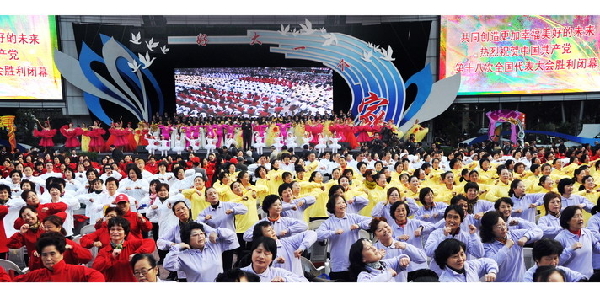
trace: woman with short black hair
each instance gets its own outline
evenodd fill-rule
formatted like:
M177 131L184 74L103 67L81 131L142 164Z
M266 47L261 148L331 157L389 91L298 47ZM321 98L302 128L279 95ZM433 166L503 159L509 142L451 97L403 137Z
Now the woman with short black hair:
M470 258L480 258L484 256L484 249L479 236L476 233L476 227L472 224L469 225L469 231L461 230L461 225L464 219L465 213L462 206L455 205L451 205L446 208L444 215L445 222L444 227L436 229L430 234L425 244L425 252L430 257L434 257L434 253L439 244L445 239L454 238L468 245L468 246L465 250L470 256ZM437 265L433 260L430 264L430 268L440 274L441 270L438 269L439 262Z
M434 260L442 271L439 280L441 282L479 282L481 277L484 277L484 281L495 281L498 268L497 262L489 258L483 258L468 260L466 256L467 246L462 242L454 238L449 238L442 241L436 248L434 252Z
M320 225L316 231L318 236L318 241L322 241L328 239L331 246L330 259L331 270L330 275L331 280L350 281L350 274L348 268L350 264L348 257L348 250L352 244L359 238L359 229L368 229L371 221L371 218L361 216L357 214L350 214L346 213L347 204L343 195L333 195L326 204L327 210L332 215Z
M408 267L415 264L423 265L426 268L427 257L422 247L417 247L407 242L403 242L399 241L394 238L392 229L384 217L374 217L370 225L370 232L372 232L377 240L373 245L378 249L384 250L385 252L384 258L389 259L397 256L401 254L405 254L409 256L411 263ZM395 276L394 281L399 282L406 282L409 269L407 268L406 272L398 272L398 276ZM412 267L411 270L418 270L418 267Z
M222 258L223 252L237 248L236 237L235 232L227 228L218 228L207 236L204 226L196 222L191 222L187 223L182 223L180 227L180 235L181 243L177 244L171 244L169 252L164 260L164 268L169 271L183 271L188 282L210 282L214 281L217 275L223 271L223 265Z
M561 214L560 219L560 226L564 229L557 234L555 239L561 243L565 249L560 256L560 260L562 265L590 277L593 273L592 252L596 253L600 253L600 239L589 229L584 227L583 210L580 206L575 205L566 207Z
M282 207L282 202L280 197L276 195L267 195L264 200L261 207L263 211L267 213L267 216L259 221L266 221L271 222L277 236L281 238L284 237L289 237L297 233L303 232L307 230L308 226L305 222L289 217L281 217ZM253 233L254 229L252 226L244 233L243 238L245 241L250 242L253 240Z
M360 238L350 248L349 252L350 268L350 280L360 282L394 282L399 273L406 270L406 268L410 262L409 256L403 253L391 258L384 259L386 251L375 247L368 239Z
M533 282L566 282L566 275L564 271L555 267L556 266L548 265L539 267L533 275Z
M66 238L58 233L46 233L46 235L40 238L36 243L36 252L39 253L44 268L29 272L25 274L14 277L12 281L19 282L105 282L104 277L100 272L82 265L69 265L64 261L63 256L67 248Z
M277 248L276 241L270 237L263 236L253 241L250 251L251 258L251 262L248 266L241 268L241 270L255 274L259 276L261 282L309 282L305 277L297 275L289 271L271 266L277 255Z
M561 197L558 193L552 192L548 192L543 196L544 207L546 212L546 216L540 217L537 221L539 227L543 230L544 234L543 238L555 238L556 236L562 229L560 226L561 204Z
M132 256L130 263L133 273L136 278L138 282L163 282L159 277L159 272L157 262L152 254L145 254L139 253Z
M496 261L499 267L496 281L503 282L522 282L525 269L523 254L523 246L528 243L533 242L541 238L543 234L542 230L536 226L528 229L513 229L509 230L505 221L497 211L491 211L485 213L481 220L480 232L479 232L485 253L484 256L492 259Z

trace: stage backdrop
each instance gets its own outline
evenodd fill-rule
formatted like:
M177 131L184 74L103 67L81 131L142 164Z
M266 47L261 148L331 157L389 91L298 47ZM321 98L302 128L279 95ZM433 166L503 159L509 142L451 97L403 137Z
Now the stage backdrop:
M423 121L447 108L455 97L460 75L437 86L432 82L430 66L425 65L426 50L431 28L431 22L408 22L373 25L352 24L340 26L326 26L311 24L308 19L303 24L259 25L195 26L169 25L139 27L92 24L74 24L74 32L80 54L77 59L59 53L57 63L65 78L83 90L90 111L105 123L123 117L124 121L146 119L155 113L173 112L175 108L173 72L175 68L221 67L328 67L334 69L333 86L334 110L350 110L368 122L393 119L398 125L409 124L417 118ZM383 76L380 72L390 73Z

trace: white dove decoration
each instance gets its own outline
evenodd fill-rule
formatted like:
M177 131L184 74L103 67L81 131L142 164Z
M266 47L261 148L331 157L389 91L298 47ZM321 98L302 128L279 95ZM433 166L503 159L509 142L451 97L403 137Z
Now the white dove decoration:
M147 51L145 57L144 55L143 57L141 53L138 53L139 59L142 64L143 64L142 68L145 69L151 66L156 57L153 57L151 60Z
M291 33L293 36L297 36L299 33L300 32L295 29L294 28L291 32Z
M135 60L132 62L127 62L128 65L131 69L132 67L132 72L134 73L138 71L138 69L142 66Z
M308 35L313 34L316 30L312 28L312 23L307 19L305 19L305 24L299 24L302 28L300 31L301 34Z
M382 53L383 57L381 57L381 59L387 61L392 62L396 59L394 58L392 58L393 51L391 47L392 46L388 46L388 47L387 51L382 49L381 51L381 55Z
M168 46L164 45L160 47L161 50L163 54L167 54L167 53L170 49L166 47Z
M141 32L138 32L137 35L135 35L132 33L131 32L131 37L130 42L134 44L139 45L141 44Z
M367 46L374 50L375 51L381 53L381 51L379 47L380 46L377 46L369 42L367 42Z
M371 60L373 53L370 51L363 51L362 60L366 62L371 62Z
M320 31L323 35L324 34L328 32L327 31L325 28L321 28Z
M154 47L155 49L159 44L159 42L154 42L153 38L152 38L148 41L146 41L146 45L149 50L150 51L154 51Z
M323 46L330 46L333 44L338 45L338 41L336 35L332 33L330 34L326 34L321 36L327 40L323 43Z
M289 32L290 27L289 23L285 28L282 23L281 26L281 30L278 30L278 32L282 35L287 35L288 31Z

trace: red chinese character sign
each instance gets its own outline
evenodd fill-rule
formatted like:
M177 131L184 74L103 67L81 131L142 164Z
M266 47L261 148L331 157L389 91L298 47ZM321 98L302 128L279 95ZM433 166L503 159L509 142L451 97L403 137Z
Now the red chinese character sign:
M379 124L383 121L385 116L385 112L389 103L387 99L383 98L379 98L378 94L369 93L369 97L363 98L358 107L358 119L361 124L370 125L370 126Z

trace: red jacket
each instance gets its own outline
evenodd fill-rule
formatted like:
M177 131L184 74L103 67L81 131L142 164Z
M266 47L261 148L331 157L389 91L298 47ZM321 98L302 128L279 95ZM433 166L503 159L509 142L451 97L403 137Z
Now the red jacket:
M80 245L85 248L89 249L93 247L94 242L99 241L104 245L110 244L110 235L107 226L107 222L99 222L95 224L96 231L83 235L79 241ZM100 227L96 226L100 223L101 225Z
M84 248L79 244L69 239L66 239L66 243L72 247L71 249L66 249L63 255L63 260L68 264L75 265L82 264L86 264L93 259L92 252L91 254L90 250Z
M33 271L26 274L17 276L13 278L13 281L18 282L104 282L105 280L104 275L99 271L80 265L69 265L63 260L54 266L53 272L45 268Z
M151 231L153 226L151 222L147 218L143 217L141 221L138 217L137 212L133 212L129 211L122 216L130 222L130 232L129 234L138 239L142 239L142 231L147 232Z
M0 282L12 282L12 279L0 265Z
M36 270L42 268L41 260L40 257L33 255L36 250L35 245L41 234L44 233L43 229L39 228L35 230L30 229L23 234L20 232L14 233L9 239L7 245L9 249L18 249L25 246L28 252L29 256L29 262L28 266L31 271Z
M158 172L158 163L154 162L156 163L150 163L146 164L145 169L151 173L153 174L157 174Z
M120 254L115 258L113 255L113 247L110 243L100 249L97 256L94 261L92 268L103 273L107 282L137 282L130 265L130 258L131 254L144 253L150 254L154 252L156 246L153 239L131 239L125 241Z

